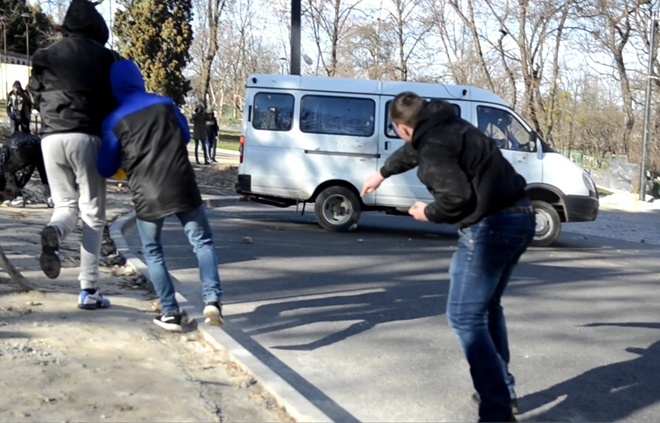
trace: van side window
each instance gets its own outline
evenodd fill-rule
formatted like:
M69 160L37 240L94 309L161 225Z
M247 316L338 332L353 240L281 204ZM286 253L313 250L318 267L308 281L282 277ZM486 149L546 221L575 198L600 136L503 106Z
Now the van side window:
M327 96L307 95L301 99L300 124L300 131L307 133L311 133L371 137L374 133L375 111L375 103L372 99Z
M520 151L529 151L529 132L525 128L512 114L505 110L486 106L478 106L477 110L478 128L489 137L495 140L501 149Z
M389 138L399 138L398 134L397 134L393 124L392 125L390 114L390 106L393 100L389 100L386 104L386 116L384 120L385 124L385 135ZM457 104L452 104L454 107L456 115L460 117L461 115L461 111L460 106L456 105ZM427 98L427 102L431 100Z
M254 98L252 125L256 129L276 131L289 131L292 127L294 103L294 97L289 94L257 93Z

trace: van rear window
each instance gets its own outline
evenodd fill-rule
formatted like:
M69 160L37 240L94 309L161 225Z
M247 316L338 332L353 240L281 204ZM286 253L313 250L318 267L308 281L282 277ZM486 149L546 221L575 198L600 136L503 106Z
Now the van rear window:
M257 93L254 98L252 124L255 129L269 130L274 131L289 131L292 127L294 103L294 98L291 94Z
M374 135L375 109L375 103L372 99L329 96L306 95L302 98L300 116L300 131L307 133L311 133L368 137Z

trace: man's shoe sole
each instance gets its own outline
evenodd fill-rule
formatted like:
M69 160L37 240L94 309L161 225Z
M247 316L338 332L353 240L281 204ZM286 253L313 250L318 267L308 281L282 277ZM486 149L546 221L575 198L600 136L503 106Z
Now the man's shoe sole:
M181 325L171 324L165 323L158 319L153 319L153 322L157 325L166 330L172 332L182 332L183 330Z
M86 310L95 310L100 309L109 308L109 306L105 307L101 306L98 302L95 304L78 304L78 308Z
M61 269L61 263L59 255L59 236L55 227L47 226L42 231L41 235L42 253L40 257L40 267L46 276L51 279L55 279L59 276Z
M205 306L203 313L205 317L205 323L212 326L224 326L224 319L220 311L217 307L213 306Z

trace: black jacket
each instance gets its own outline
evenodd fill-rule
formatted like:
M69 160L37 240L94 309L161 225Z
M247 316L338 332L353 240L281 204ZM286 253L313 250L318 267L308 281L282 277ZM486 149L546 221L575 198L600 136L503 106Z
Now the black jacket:
M29 123L31 115L31 101L28 94L24 91L17 92L11 91L8 97L6 107L8 116L13 115L15 121L19 123Z
M208 135L207 130L206 120L208 115L202 111L196 111L193 115L191 119L193 126L193 140L206 140Z
M216 137L219 131L219 126L217 120L214 115L213 113L208 113L206 116L206 129L207 135L210 137Z
M146 92L143 77L134 62L127 60L122 60L112 64L111 77L113 91L119 103L119 107L108 116L103 124L103 135L97 163L99 173L105 177L111 177L121 167L126 172L128 185L132 192L137 217L142 220L151 221L180 212L189 211L202 206L202 198L196 181L196 177L188 156L186 145L190 138L189 128L185 118L170 98Z
M102 46L107 42L109 32L104 20L93 4L86 0L72 0L63 22L63 38L48 47L37 50L32 59L32 72L28 88L34 99L36 109L40 111L42 122L41 133L45 134L78 132L93 135L100 135L102 121L116 105L110 89L109 72L111 64L118 58L118 54Z
M443 101L432 101L426 108L414 129L413 139L411 143L407 143L391 155L379 172L385 177L404 172L417 166L419 179L433 195L435 201L426 207L426 216L430 221L456 224L460 227L468 226L497 211L510 206L525 196L526 181L502 155L495 142L486 136L471 124L457 116L452 105Z

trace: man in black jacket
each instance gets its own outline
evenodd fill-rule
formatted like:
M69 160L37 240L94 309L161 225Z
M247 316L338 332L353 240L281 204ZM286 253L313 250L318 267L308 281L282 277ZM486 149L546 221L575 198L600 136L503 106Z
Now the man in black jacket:
M57 278L61 268L59 245L75 228L79 213L83 224L79 281L81 286L78 307L85 309L107 308L111 304L97 289L99 257L105 221L105 180L96 171L96 161L99 147L102 121L115 106L110 86L109 72L111 64L118 58L117 54L103 46L108 40L109 32L104 19L89 0L72 0L64 18L62 29L63 38L48 47L37 50L32 59L32 73L28 88L41 115L42 149L54 204L54 213L41 235L42 251L40 262L42 270L50 278Z
M178 108L170 98L146 92L143 78L135 63L127 59L114 63L111 72L113 91L120 105L103 123L103 141L98 162L99 173L106 177L112 176L121 167L125 171L129 188L132 192L137 216L137 227L143 247L143 253L148 264L150 278L159 297L163 314L153 320L157 325L169 331L181 332L181 313L175 297L175 289L166 267L161 240L161 233L164 221L167 216L175 215L180 221L197 257L205 307L203 313L208 324L220 326L223 322L220 301L222 292L218 269L218 262L211 231L193 169L188 157L186 145L190 138L189 126Z
M30 134L30 123L32 103L30 98L26 91L22 87L21 83L17 80L13 84L12 90L8 96L6 108L8 116L14 124L13 132L21 131Z
M207 142L208 149L209 153L209 160L212 162L217 162L216 160L217 140L219 131L219 127L218 122L215 116L215 113L212 109L207 115L206 120Z
M375 191L385 178L418 167L417 176L433 195L433 203L415 202L408 211L416 220L456 224L459 229L459 246L453 256L450 269L451 280L447 306L447 318L457 336L468 361L479 407L480 421L500 422L516 421L513 412L516 405L514 378L508 371L509 355L507 333L501 299L516 264L533 239L535 227L534 213L525 193L526 182L502 155L495 142L487 137L476 128L456 115L453 105L443 101L427 102L413 92L406 92L396 96L391 105L391 118L399 135L406 143L390 157L379 171L367 178L362 187L362 196Z
M209 136L207 124L207 116L204 106L199 105L195 108L195 112L191 118L191 122L193 125L193 138L195 141L195 155L196 163L200 164L198 153L198 149L200 142L202 147L204 160L204 164L207 165L211 164L210 161Z

